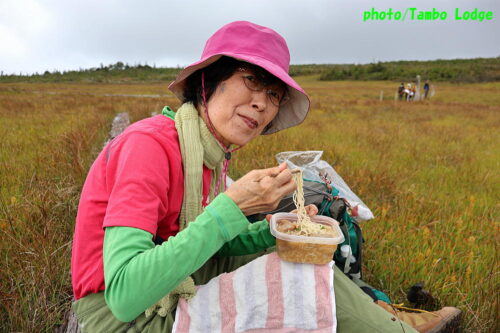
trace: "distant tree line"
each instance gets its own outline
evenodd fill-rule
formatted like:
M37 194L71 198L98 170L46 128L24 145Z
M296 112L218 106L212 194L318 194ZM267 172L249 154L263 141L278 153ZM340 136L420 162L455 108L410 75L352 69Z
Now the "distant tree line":
M147 64L139 64L131 65L119 61L114 64L105 65L101 63L99 67L94 67L85 69L62 71L56 70L50 71L46 71L42 74L36 73L27 75L15 74L6 75L1 72L0 78L0 82L85 82L94 83L144 81L170 81L174 79L182 68L168 68L156 67L156 65L151 66Z
M409 81L420 75L424 80L458 82L470 83L477 82L500 81L500 57L495 58L460 59L452 60L414 61L379 62L365 65L335 65L329 69L320 73L320 80L328 81L335 80L376 80Z
M494 58L461 59L451 60L378 62L369 64L347 64L343 65L325 64L291 65L290 70L291 76L310 75L318 75L320 80L326 81L339 80L373 80L410 81L420 74L423 80L459 82L477 82L500 81L500 57ZM151 66L147 64L139 64L131 65L119 61L114 64L104 65L87 69L64 71L46 71L42 74L13 74L5 75L1 70L0 75L0 82L94 82L98 83L117 82L138 82L173 81L182 68L170 68Z

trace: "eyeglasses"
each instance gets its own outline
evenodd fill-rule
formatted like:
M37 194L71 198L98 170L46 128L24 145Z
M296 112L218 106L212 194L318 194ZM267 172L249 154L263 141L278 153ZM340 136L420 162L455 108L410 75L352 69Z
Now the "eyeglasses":
M287 91L286 87L282 87L278 84L267 84L258 79L257 76L251 73L245 68L240 68L237 70L241 72L248 73L242 76L244 82L247 88L253 91L257 91L259 92L265 90L267 96L273 105L279 107L286 103L290 99Z

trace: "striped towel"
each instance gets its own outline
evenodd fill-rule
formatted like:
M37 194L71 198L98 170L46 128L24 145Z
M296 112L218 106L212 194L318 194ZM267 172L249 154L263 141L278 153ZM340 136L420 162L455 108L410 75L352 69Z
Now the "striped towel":
M221 274L198 288L196 296L188 301L180 299L177 308L173 331L178 333L191 332L201 333L206 332L274 332L278 333L301 332L336 332L335 300L333 286L333 260L330 264L319 265L292 263L281 260L275 252L258 258L230 273Z

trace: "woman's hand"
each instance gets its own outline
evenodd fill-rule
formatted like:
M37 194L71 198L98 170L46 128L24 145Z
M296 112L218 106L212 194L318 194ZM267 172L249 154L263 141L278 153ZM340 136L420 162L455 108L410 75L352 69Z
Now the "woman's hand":
M308 216L311 217L312 217L318 214L318 208L315 204L311 204L304 207ZM297 209L293 210L292 209L291 213L297 213Z
M283 163L278 166L271 168L251 171L236 181L224 192L235 202L245 215L249 215L274 210L278 205L281 199L287 194L292 192L296 189L296 185L292 177L291 171L287 168L286 163Z

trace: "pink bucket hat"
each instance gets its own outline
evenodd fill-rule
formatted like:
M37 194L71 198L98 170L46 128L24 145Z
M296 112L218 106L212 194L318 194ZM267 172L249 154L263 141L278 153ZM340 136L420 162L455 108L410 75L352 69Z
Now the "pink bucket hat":
M223 56L227 56L259 66L275 76L288 85L290 101L281 106L277 115L263 134L270 134L299 124L303 122L309 110L310 102L306 93L288 74L290 58L288 47L283 37L273 30L247 21L237 21L225 25L217 31L207 40L200 60L184 68L174 81L168 87L179 99L183 100L183 92L186 78L197 70L208 66Z

